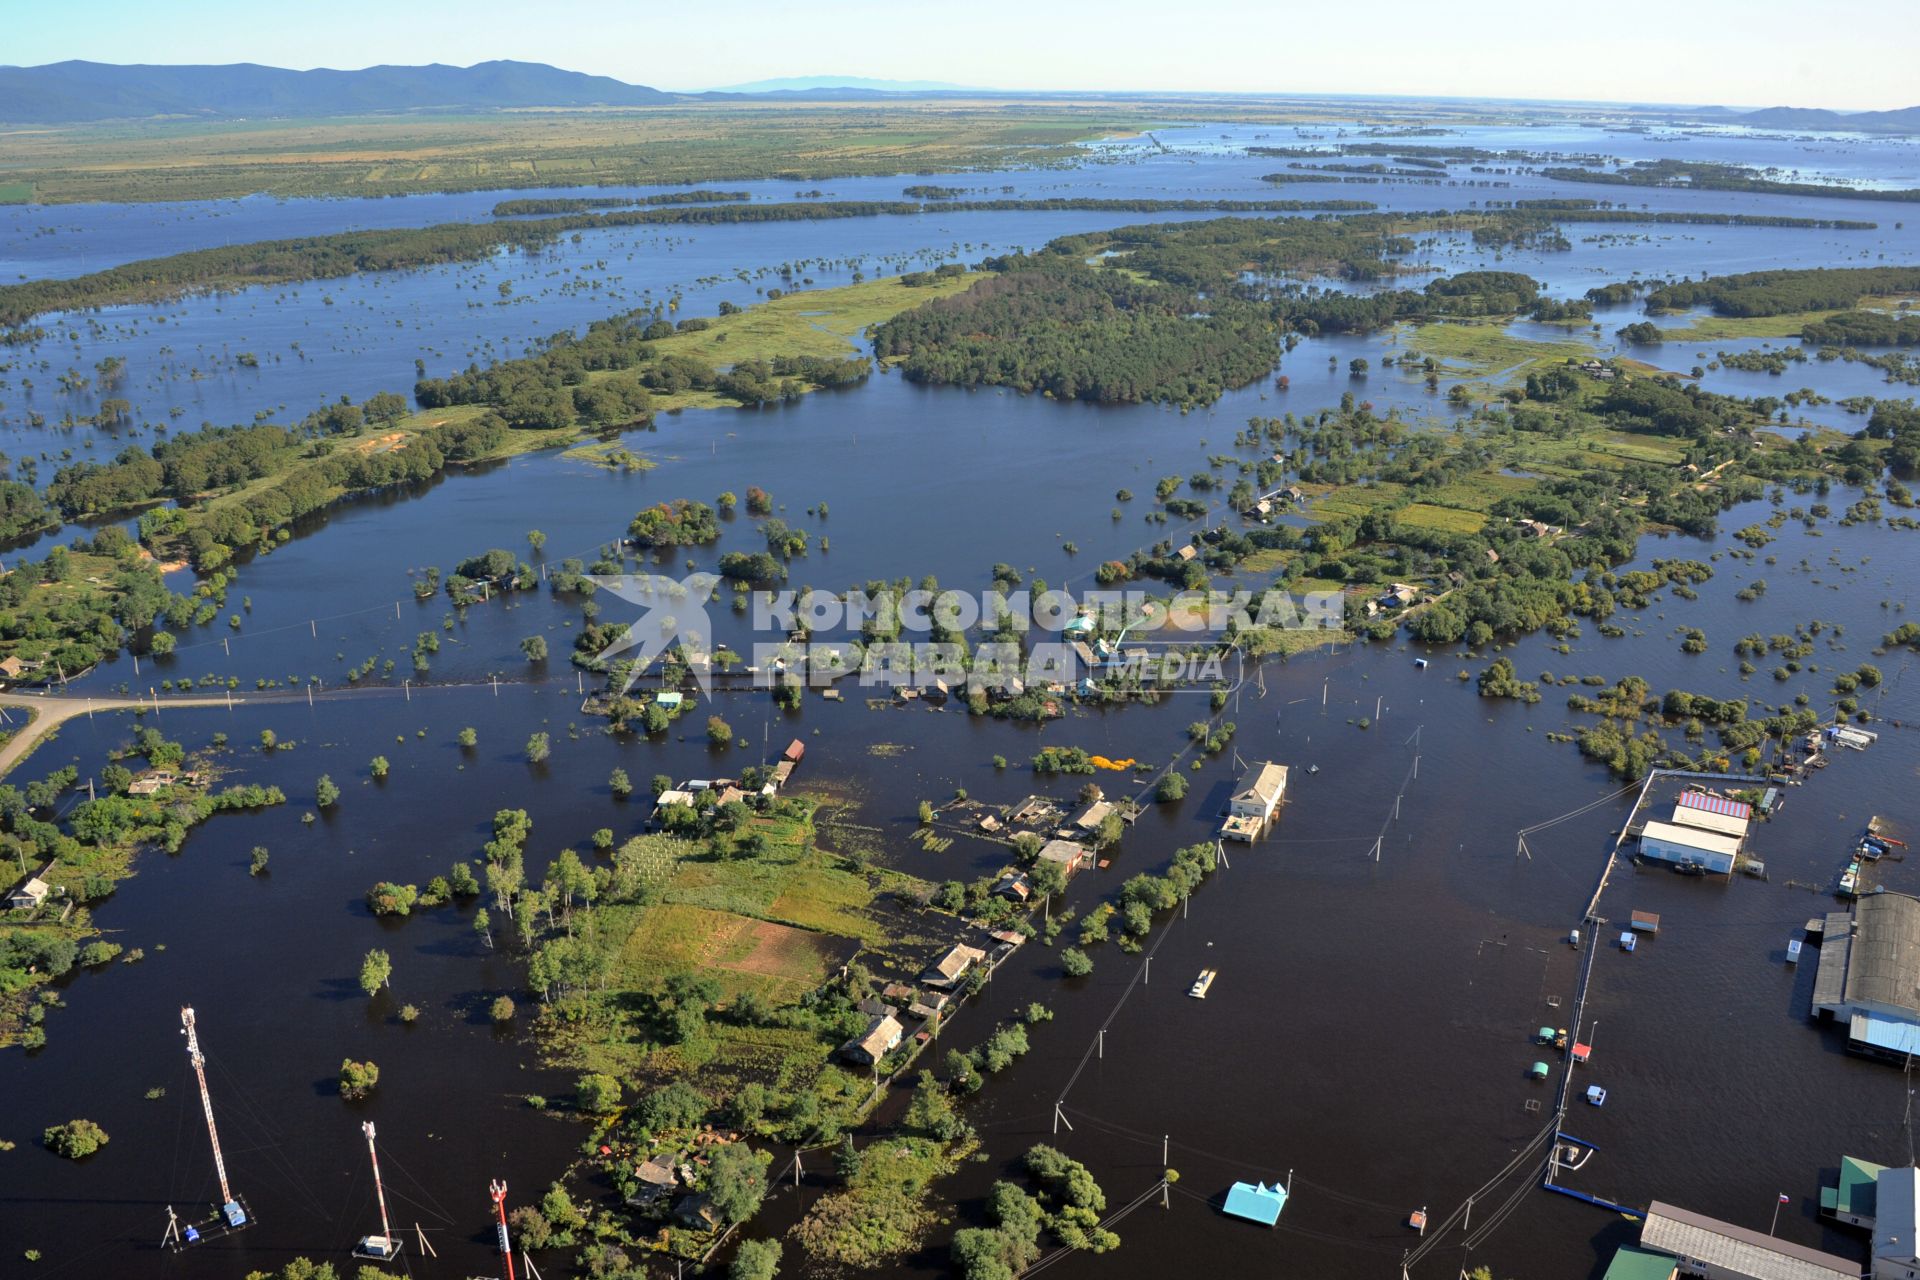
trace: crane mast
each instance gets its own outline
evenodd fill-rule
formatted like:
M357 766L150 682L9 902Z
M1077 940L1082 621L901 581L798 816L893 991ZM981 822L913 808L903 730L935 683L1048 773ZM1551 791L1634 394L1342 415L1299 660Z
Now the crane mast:
M372 1164L377 1199L382 1221L382 1234L388 1238L392 1237L380 1174L375 1146L375 1124L369 1121L363 1124L363 1129L368 1142L370 1159Z
M506 1182L495 1180L490 1183L490 1192L497 1216L497 1234L499 1251L505 1262L508 1280L515 1280L506 1212L504 1205L507 1189Z
M381 1235L363 1237L354 1251L354 1256L384 1260L392 1259L400 1252L401 1242L392 1234L375 1145L376 1131L373 1121L363 1122L362 1128L367 1141L382 1225Z
M205 1059L199 1045L194 1010L189 1006L181 1009L181 1017L189 1058L195 1071L211 1144L215 1167L222 1199L222 1211L231 1227L237 1228L247 1224L247 1214L231 1191L220 1145L205 1073Z

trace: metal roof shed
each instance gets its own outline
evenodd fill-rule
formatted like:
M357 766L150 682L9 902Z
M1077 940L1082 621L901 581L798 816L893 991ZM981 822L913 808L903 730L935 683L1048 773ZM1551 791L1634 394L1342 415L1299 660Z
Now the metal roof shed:
M1851 1225L1871 1225L1875 1219L1877 1179L1886 1167L1851 1156L1842 1156L1837 1185L1821 1187L1820 1210L1823 1215Z
M1683 865L1690 865L1729 874L1733 871L1741 841L1733 836L1655 820L1646 822L1641 833L1640 853L1643 857Z
M1630 1245L1619 1247L1601 1280L1674 1280L1678 1269L1678 1260L1674 1257L1649 1251Z
M1850 1012L1873 1011L1920 1022L1920 900L1900 893L1877 893L1861 898L1855 905L1853 938L1847 961L1844 1000Z
M1756 1280L1859 1280L1862 1270L1859 1263L1656 1201L1651 1204L1642 1227L1641 1247L1670 1254L1687 1263L1690 1272L1715 1277L1739 1277Z

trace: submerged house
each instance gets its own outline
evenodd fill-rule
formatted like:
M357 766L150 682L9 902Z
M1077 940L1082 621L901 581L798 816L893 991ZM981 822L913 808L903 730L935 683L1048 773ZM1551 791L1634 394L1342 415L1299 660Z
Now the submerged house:
M682 1198L674 1207L674 1216L685 1225L694 1229L711 1231L719 1229L723 1224L722 1216L705 1194L692 1194Z
M1250 841L1259 835L1271 820L1285 793L1289 772L1286 766L1270 762L1262 762L1251 770L1243 779L1229 799L1227 816L1219 833L1226 838Z
M956 944L938 961L923 973L922 979L927 985L939 988L951 988L966 976L973 966L986 958L986 953L980 949L963 944Z
M1224 1213L1271 1226L1275 1225L1288 1199L1288 1191L1277 1181L1270 1187L1262 1183L1249 1184L1244 1182L1235 1182L1230 1189L1223 1206Z
M670 789L659 794L656 801L652 819L656 824L664 823L667 811L676 806L683 806L690 809L696 807L696 800L694 794L688 790Z
M626 1198L628 1203L637 1207L652 1205L672 1195L679 1188L680 1182L671 1157L656 1156L636 1166L634 1171L636 1182L635 1190Z
M1114 812L1114 804L1103 799L1095 799L1089 803L1069 820L1068 826L1085 835L1095 834L1108 815Z
M1024 903L1030 900L1033 892L1032 882L1024 872L1011 872L1000 879L993 887L992 894L1015 903Z
M1047 841L1038 855L1038 862L1059 864L1064 875L1068 878L1091 864L1093 860L1091 853L1082 845L1076 842L1060 839Z

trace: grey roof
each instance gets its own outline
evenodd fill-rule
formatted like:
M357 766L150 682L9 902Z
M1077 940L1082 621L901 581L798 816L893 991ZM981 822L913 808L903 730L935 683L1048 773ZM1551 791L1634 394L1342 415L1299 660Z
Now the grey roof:
M1046 843L1037 857L1041 861L1058 863L1064 866L1074 866L1086 857L1086 850L1082 845L1069 841L1056 839Z
M1279 800L1287 786L1288 770L1285 766L1270 762L1262 762L1245 776L1233 796L1234 800L1251 799L1265 806L1271 806Z
M1837 1276L1858 1280L1864 1268L1858 1263L1656 1201L1650 1205L1641 1233L1641 1245L1687 1260L1711 1265L1719 1273L1759 1280L1836 1280Z
M1920 1248L1916 1248L1916 1234L1920 1232L1920 1170L1910 1166L1902 1168L1886 1168L1876 1178L1873 1254L1874 1259L1898 1260L1911 1263L1920 1255Z
M659 1187L676 1187L679 1181L671 1160L663 1157L655 1157L637 1166L635 1172L640 1181Z
M1847 967L1845 1001L1899 1007L1920 1018L1920 899L1893 892L1865 896L1855 904L1855 930Z
M1839 1013L1845 1006L1846 1000L1845 992L1848 961L1853 939L1843 923L1837 930L1831 927L1826 932L1820 949L1812 1002L1813 1012ZM1830 916L1829 925L1834 924Z

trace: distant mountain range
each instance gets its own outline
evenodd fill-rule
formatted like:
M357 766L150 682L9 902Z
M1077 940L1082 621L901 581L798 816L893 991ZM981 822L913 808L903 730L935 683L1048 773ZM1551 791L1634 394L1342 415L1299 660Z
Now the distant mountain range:
M1776 107L1738 114L1734 121L1744 126L1795 130L1822 130L1897 133L1920 132L1920 106L1894 110L1842 113L1824 109Z
M797 76L767 79L716 88L711 92L752 94L767 93L809 93L822 90L849 89L878 93L978 92L976 87L932 80L898 80L853 76Z
M204 65L118 65L77 60L32 67L0 67L0 121L23 124L173 117L214 119L336 116L420 111L651 105L716 96L773 94L806 98L964 91L966 87L943 82L892 80L845 76L803 76L763 80L702 94L680 94L529 62L491 61L464 68L439 64L297 71L254 64Z
M173 116L213 118L333 116L438 109L492 109L526 107L632 106L677 101L679 96L609 78L565 71L540 63L491 61L464 68L438 64L419 66L378 66L348 71L324 69L298 71L252 64L208 65L116 65L75 60L33 67L0 67L0 122L39 123Z
M401 112L638 106L754 95L813 100L914 94L995 92L948 82L823 75L763 79L698 94L681 94L529 62L495 60L464 68L440 64L298 71L247 63L222 65L120 65L77 60L31 67L0 66L0 123L29 124L171 117L214 119L337 116ZM1695 110L1752 127L1788 130L1846 130L1879 133L1920 133L1920 108L1849 113L1807 108L1774 107L1745 113L1710 107Z

